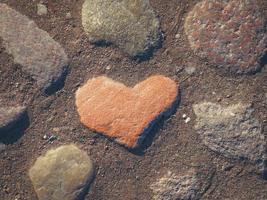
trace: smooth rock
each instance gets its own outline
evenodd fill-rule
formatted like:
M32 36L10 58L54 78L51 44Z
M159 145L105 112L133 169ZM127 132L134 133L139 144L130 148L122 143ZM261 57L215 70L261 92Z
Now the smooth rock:
M193 105L193 109L196 115L196 119L195 128L201 137L205 145L215 152L217 152L226 157L236 159L244 159L248 160L253 163L255 163L260 172L262 171L265 158L266 139L264 134L263 134L260 122L252 115L253 111L254 111L250 104L244 104L240 103L227 106L222 106L222 105L209 102L202 102L197 104Z
M166 175L160 178L154 183L150 185L150 187L154 194L153 199L156 200L199 200L204 193L210 185L214 173L214 169L210 167L204 167L202 168L190 169L184 173L178 174L173 173L169 171Z
M142 55L148 52L159 44L161 37L159 21L149 3L149 0L122 0L118 1L110 0L85 0L82 10L82 23L85 31L92 42L100 42L111 43L120 48L125 52L132 56L137 56Z
M83 196L91 181L93 177L93 166L91 161L87 153L81 150L74 145L64 145L55 149L47 151L45 155L39 157L29 171L29 175L39 200L75 200Z
M197 3L187 16L185 22L185 31L192 50L202 58L209 60L210 63L228 73L245 74L255 73L262 67L261 58L266 55L267 49L266 45L267 41L266 24L266 18L260 11L255 1L251 0L229 0L225 1L219 0L202 0L201 2Z
M7 52L13 56L14 62L21 65L23 70L30 74L37 82L38 86L46 92L54 89L60 83L64 80L64 76L66 72L66 68L68 61L67 55L65 53L64 49L46 32L38 28L36 24L32 20L16 11L5 4L0 3L0 36L3 40L4 46Z
M23 117L26 113L26 107L20 106L16 106L12 107L0 107L0 134L1 136L1 132L4 131L8 130L14 127Z
M119 143L124 145L130 148L134 148L138 146L155 123L161 116L168 116L172 110L174 110L177 102L178 92L178 87L176 83L170 79L166 77L158 75L159 76L152 76L132 88L127 87L121 83L112 80L112 79L102 76L88 80L86 84L78 89L76 93L76 105L82 123L89 128L98 132L102 133L107 136L115 139Z

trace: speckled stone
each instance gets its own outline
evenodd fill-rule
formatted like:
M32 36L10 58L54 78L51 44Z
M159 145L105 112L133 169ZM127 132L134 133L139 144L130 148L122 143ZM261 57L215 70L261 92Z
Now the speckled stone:
M44 155L39 157L29 171L29 175L39 200L75 200L83 196L91 181L93 177L93 166L92 162L86 152L82 151L74 145L64 145L54 149L50 150Z
M262 66L259 60L267 53L267 48L266 19L261 14L255 1L249 0L203 0L195 5L191 12L187 16L185 23L185 30L191 47L201 58L205 58L212 64L228 73L242 74L246 73L247 74L259 71Z
M214 173L214 169L208 166L204 166L206 167L193 168L186 171L182 173L176 174L169 171L168 173L150 185L150 187L153 192L153 199L156 200L199 200L203 194L210 185Z
M82 23L85 31L92 42L102 42L111 43L120 48L125 52L132 56L137 56L144 55L159 44L161 36L159 25L159 21L149 3L149 0L122 0L118 1L110 0L85 0L82 10Z
M34 21L16 11L5 4L0 3L0 36L3 40L4 47L9 54L13 56L14 62L22 66L22 70L28 73L36 80L39 87L46 92L47 91L56 86L59 82L63 81L66 70L68 59L66 54L63 48L46 32L38 28Z
M127 87L121 83L112 80L112 79L102 76L88 80L86 84L77 90L76 95L76 105L82 123L89 128L115 139L119 143L124 145L130 148L134 148L138 146L155 123L160 116L167 115L175 108L178 94L178 87L176 83L167 77L156 75L158 76L152 76L142 82L139 83L132 88Z
M193 105L193 109L196 115L196 119L195 128L202 139L205 145L215 152L217 152L226 157L234 159L244 159L254 163L258 171L262 171L264 167L264 160L266 159L265 155L266 141L265 135L263 134L260 122L252 114L254 111L250 104L244 104L240 103L227 106L209 102L202 102L197 104Z

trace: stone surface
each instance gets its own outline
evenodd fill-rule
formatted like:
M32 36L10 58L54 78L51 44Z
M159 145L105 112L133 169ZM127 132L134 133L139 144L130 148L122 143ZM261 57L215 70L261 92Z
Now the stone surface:
M204 193L210 185L214 172L213 168L209 167L202 167L204 168L189 169L187 172L179 174L175 174L169 171L167 174L159 179L154 183L150 185L150 187L154 194L153 199L156 200L199 200Z
M112 43L120 48L125 52L132 56L137 56L142 55L150 51L152 48L157 46L160 41L159 21L150 5L148 0L122 0L118 1L110 0L85 0L82 10L82 23L85 31L92 42L101 42Z
M262 131L261 125L257 119L252 116L253 109L249 104L245 104L239 103L228 106L224 106L217 104L209 102L203 102L193 105L193 109L196 115L196 119L195 128L200 135L205 145L212 150L221 154L228 158L241 159L245 159L251 162L256 164L260 171L263 169L263 163L265 156L266 139Z
M170 111L174 109L177 101L178 91L178 87L176 83L167 77L161 76L152 76L132 88L127 87L124 85L106 77L102 76L88 80L86 84L77 90L76 95L76 105L82 123L86 126L110 137L116 139L116 141L128 147L133 148L139 145L156 121L163 115L168 115Z
M37 14L40 15L46 15L48 11L46 5L40 3L38 4L37 5Z
M12 107L0 107L0 136L2 131L5 131L14 127L23 117L26 113L26 107L20 106L16 106Z
M55 41L50 37L48 33L38 28L36 24L32 20L9 7L5 4L0 3L0 36L3 40L4 47L5 47L7 52L13 56L15 63L22 65L22 69L32 75L33 78L37 80L37 84L45 91L49 90L61 81L64 77L68 60L63 48Z
M211 63L225 71L239 74L246 73L252 73L257 71L261 68L260 59L267 51L266 45L267 41L266 26L266 20L261 14L255 2L251 0L203 0L195 6L191 12L187 16L185 24L185 30L191 47L200 57L208 59Z
M86 152L82 151L74 145L64 145L52 150L49 150L44 156L40 156L36 161L29 171L29 175L39 200L75 200L82 196L88 187L93 177L93 166L91 161L89 157Z

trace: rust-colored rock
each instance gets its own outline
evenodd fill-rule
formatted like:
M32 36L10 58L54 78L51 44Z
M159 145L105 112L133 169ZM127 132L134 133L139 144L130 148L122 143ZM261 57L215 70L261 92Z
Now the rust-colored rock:
M109 78L102 76L88 80L86 84L76 91L76 105L82 123L89 128L115 139L119 143L131 148L137 147L155 122L160 116L169 114L171 110L175 107L177 101L178 91L177 83L166 77L158 75L150 77L132 88L127 87L121 83L116 82Z

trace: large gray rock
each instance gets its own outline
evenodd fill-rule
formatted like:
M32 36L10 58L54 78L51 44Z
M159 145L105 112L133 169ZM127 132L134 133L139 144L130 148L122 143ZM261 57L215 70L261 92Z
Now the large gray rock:
M33 78L37 80L37 84L45 91L51 90L51 88L54 88L64 77L68 60L63 48L55 41L50 37L48 33L38 28L36 24L32 20L9 7L6 4L0 3L0 36L3 40L4 46L7 52L13 56L14 62L23 66L22 69L32 75Z
M9 129L13 128L23 117L26 113L26 107L20 106L15 106L13 107L0 107L0 133Z
M263 169L263 162L265 158L265 152L266 142L265 137L262 131L261 125L257 119L252 116L253 110L250 104L245 104L239 103L228 106L224 106L217 104L209 102L201 102L193 106L193 109L196 115L196 119L195 128L200 135L205 145L214 151L218 152L225 156L225 157L239 159L245 159L250 161L253 163L257 163L257 167L261 170Z
M114 44L130 55L135 56L141 55L158 45L160 38L159 21L149 3L149 0L85 0L82 10L82 23L85 31L92 42L97 42L102 41Z
M30 180L31 179L39 200L74 200L82 196L88 187L93 177L93 166L91 161L89 157L86 152L82 151L74 145L65 145L49 151L43 156L40 156L36 161L29 171Z
M205 167L201 168L189 169L186 173L176 174L169 172L164 176L159 179L154 183L150 187L154 194L153 199L156 200L196 200L200 199L203 194L211 184L211 180L214 173L213 168L209 167Z

